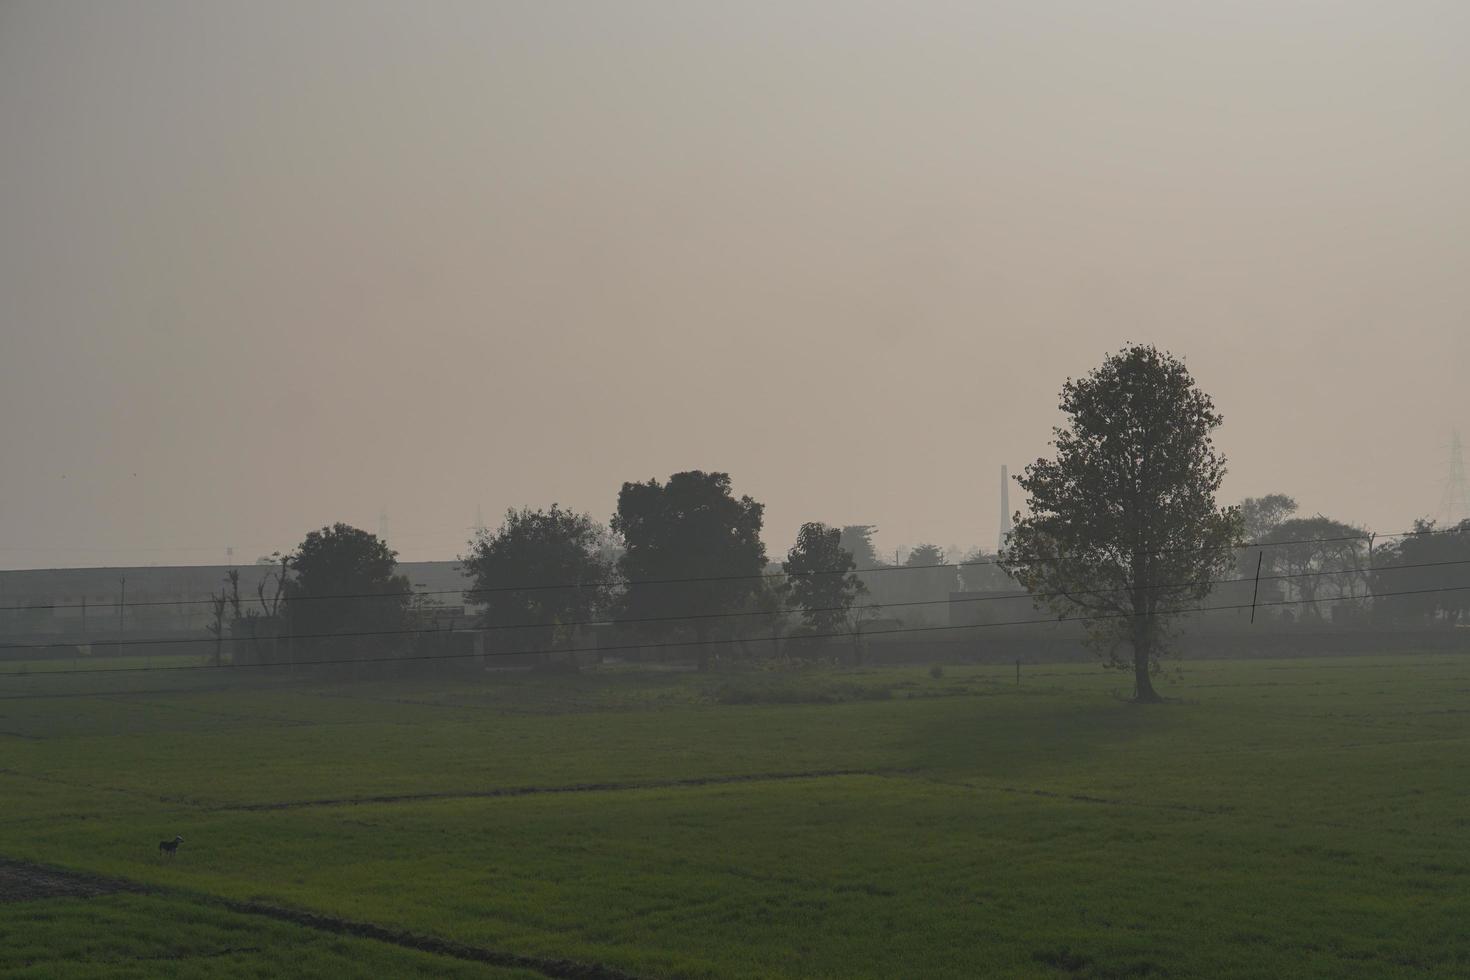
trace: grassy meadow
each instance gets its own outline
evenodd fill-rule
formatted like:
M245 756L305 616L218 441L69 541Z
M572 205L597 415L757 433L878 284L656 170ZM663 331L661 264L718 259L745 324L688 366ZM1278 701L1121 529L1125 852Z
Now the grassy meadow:
M0 902L0 973L41 976L537 976L356 936L346 937L241 911L230 902L300 910L522 956L605 965L639 977L1470 977L1470 657L1411 657L1186 662L1160 707L1126 704L1124 677L1082 664L1013 668L959 667L692 674L611 668L565 676L501 673L470 680L343 683L260 681L234 688L212 671L46 674L0 675L0 857L128 880L151 891ZM159 859L157 841L183 834L177 859Z

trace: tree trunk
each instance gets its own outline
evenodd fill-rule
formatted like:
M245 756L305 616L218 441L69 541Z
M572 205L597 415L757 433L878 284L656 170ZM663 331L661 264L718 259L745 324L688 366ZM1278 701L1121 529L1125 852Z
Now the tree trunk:
M706 629L701 625L696 625L695 629L698 670L702 672L708 671L710 667L710 651Z
M1151 624L1147 616L1140 616L1135 619L1133 635L1135 682L1135 701L1139 703L1158 703L1161 699L1151 683L1152 635Z

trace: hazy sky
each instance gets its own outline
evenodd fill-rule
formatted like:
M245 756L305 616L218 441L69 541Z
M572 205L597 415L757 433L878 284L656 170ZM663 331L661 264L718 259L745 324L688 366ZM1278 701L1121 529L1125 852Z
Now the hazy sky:
M481 508L491 524L508 505L562 503L608 519L621 483L693 468L724 470L767 507L766 543L779 556L803 520L880 525L879 545L994 543L999 465L1018 469L1046 449L1059 386L1128 340L1156 342L1181 355L1226 416L1218 441L1232 460L1225 497L1292 492L1306 509L1392 531L1438 509L1452 424L1470 433L1470 4L1389 2L767 3L370 3L0 3L0 566L212 562L292 547L311 528L341 519L376 531L382 509L403 559L452 558Z

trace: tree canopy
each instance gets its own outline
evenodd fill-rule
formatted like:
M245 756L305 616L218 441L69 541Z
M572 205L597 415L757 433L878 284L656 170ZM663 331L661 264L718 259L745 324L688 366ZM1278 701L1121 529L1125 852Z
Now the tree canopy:
M395 574L397 554L373 534L341 522L310 533L284 563L292 574L282 587L292 633L299 636L340 633L359 634L378 631L388 634L407 626L412 595L408 578ZM351 648L358 649L396 645L394 636L352 636Z
M1371 575L1374 617L1387 622L1419 622L1430 625L1455 626L1470 623L1470 519L1440 530L1432 520L1415 521L1413 533L1380 546L1373 553Z
M852 554L857 569L868 569L877 567L883 564L872 543L872 535L878 528L874 525L848 525L842 527L840 533L840 546Z
M1059 403L1067 422L1053 430L1054 458L1038 458L1016 479L1027 496L1028 513L1017 522L1003 558L1006 569L1061 617L1080 617L1110 666L1133 669L1138 701L1159 700L1151 681L1171 617L1195 606L1209 594L1211 583L1232 565L1231 547L1240 536L1237 510L1217 508L1215 497L1226 470L1226 458L1213 446L1212 433L1223 421L1209 396L1199 389L1181 360L1153 346L1135 345L1120 350L1084 378L1064 382ZM1120 653L1126 643L1131 656Z
M930 567L943 564L945 560L945 554L942 548L936 545L928 543L920 543L911 549L903 564L908 567Z
M1258 544L1283 522L1292 516L1299 509L1295 499L1285 494L1273 493L1260 497L1247 497L1238 505L1243 542L1248 545ZM1271 572L1265 564L1265 555L1271 549L1259 547L1248 547L1237 550L1236 558L1236 572L1241 579L1254 579L1258 570L1269 576ZM1285 597L1286 591L1280 579L1268 578L1266 582L1261 582L1252 590L1263 602L1277 602Z
M1274 493L1259 497L1247 497L1237 506L1240 513L1243 539L1246 544L1259 543L1278 526L1296 513L1298 506L1294 498L1281 493Z
M700 666L707 666L710 652L707 642L719 623L718 617L747 606L760 590L767 559L760 537L764 506L748 496L734 497L728 473L691 471L673 474L667 482L624 483L611 525L626 547L618 566L628 583L622 602L624 615L632 618L688 616L687 624L699 644Z
M1288 602L1286 618L1316 620L1345 615L1341 610L1351 607L1334 604L1330 607L1318 600L1352 596L1367 598L1368 533L1361 528L1318 515L1314 517L1283 520L1259 540L1264 558L1262 563L1263 575L1277 576Z
M1016 584L997 562L997 555L977 548L965 554L959 565L959 572L966 591L989 591L1015 589Z
M792 602L798 607L807 626L816 631L828 633L845 629L851 607L867 589L853 572L857 565L852 554L841 546L842 531L820 523L806 523L800 528L796 541L782 566L788 577Z
M509 509L501 526L493 531L481 529L470 543L469 553L460 558L465 573L474 584L465 601L482 609L484 624L499 628L495 635L503 648L528 646L536 652L549 651L570 624L588 620L605 604L612 567L601 555L607 544L604 529L589 516L566 510L553 503L549 510Z

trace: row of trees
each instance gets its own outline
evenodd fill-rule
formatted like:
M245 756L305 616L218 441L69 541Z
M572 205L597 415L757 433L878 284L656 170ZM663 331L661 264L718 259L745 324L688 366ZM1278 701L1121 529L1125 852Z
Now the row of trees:
M802 619L795 635L823 636L854 631L873 607L859 604L867 589L853 571L857 566L853 554L841 544L841 530L818 523L804 524L779 573L771 573L761 535L764 506L747 495L735 496L728 473L687 471L661 481L624 483L609 527L619 549L608 547L607 532L588 515L571 512L554 503L549 510L512 510L498 529L479 532L461 561L472 585L465 598L484 610L484 624L494 629L503 647L548 652L568 645L590 620L618 621L621 640L675 647L687 643L703 668L723 649L750 655L755 637L776 637L789 627L789 613Z
M1466 619L1470 599L1470 520L1448 528L1437 527L1433 521L1417 520L1408 534L1377 540L1377 536L1359 526L1324 516L1299 517L1297 501L1280 493L1244 500L1239 506L1245 546L1238 552L1237 577L1252 580L1258 568L1263 579L1259 592L1262 602L1282 604L1266 613L1279 619L1315 622L1437 623L1454 626Z
M1018 515L1002 564L1060 617L1080 620L1108 664L1133 671L1138 701L1158 700L1151 678L1181 616L1198 611L1232 571L1253 602L1278 603L1279 615L1321 620L1327 598L1335 610L1387 619L1428 619L1457 625L1470 598L1470 521L1446 532L1421 522L1414 533L1379 545L1360 528L1322 516L1298 517L1296 501L1278 493L1221 509L1215 500L1227 466L1212 437L1224 419L1179 359L1150 345L1125 346L1084 378L1065 382L1059 406L1067 421L1054 429L1054 455L1027 466L1018 481L1027 496L1028 513Z
M1308 618L1321 616L1315 599L1377 595L1376 615L1461 620L1470 591L1445 592L1442 570L1470 557L1470 521L1454 534L1431 534L1432 526L1378 547L1357 528L1322 516L1299 518L1295 501L1278 493L1221 509L1215 499L1227 466L1212 437L1223 419L1179 359L1150 345L1124 347L1084 378L1065 382L1059 407L1068 421L1054 429L1054 456L1036 460L1017 479L1028 499L995 570L994 585L1020 584L1064 619L1080 620L1110 665L1133 671L1139 701L1157 699L1150 680L1179 616L1197 609L1231 570L1242 580L1262 574L1260 602L1293 602ZM623 484L608 530L586 515L560 508L512 510L498 529L479 532L461 560L472 585L464 596L504 649L546 653L565 648L578 634L616 620L620 637L645 646L689 644L703 667L721 650L750 654L758 637L856 638L877 609L862 569L878 568L869 528L804 524L777 574L771 572L762 538L763 504L735 493L725 473L690 471L659 480ZM324 642L351 637L354 651L382 649L424 617L385 542L342 524L311 533L296 552L282 558L274 606L261 589L258 614L243 613L238 595L221 594L216 621L232 603L235 625L254 631L283 620L288 634ZM945 556L934 546L920 546L909 557L910 566L940 565ZM956 581L953 565L928 571L945 595ZM978 571L964 575L967 584L985 581Z
M756 637L827 637L860 631L862 621L875 615L851 552L841 546L841 531L816 522L803 525L779 572L770 572L762 537L763 505L748 496L735 496L728 474L688 471L660 481L624 484L609 529L584 514L561 507L510 510L499 528L478 532L460 562L470 585L464 597L495 651L550 655L597 634L597 624L619 623L618 639L639 644L688 648L704 667L724 649L751 657ZM260 582L253 600L241 596L239 573L231 573L213 602L217 660L225 638L233 639L236 659L275 662L382 659L427 648L430 654L444 648L436 607L415 596L407 578L396 571L396 553L373 534L342 523L311 532L291 554L272 556L280 567Z

